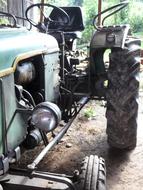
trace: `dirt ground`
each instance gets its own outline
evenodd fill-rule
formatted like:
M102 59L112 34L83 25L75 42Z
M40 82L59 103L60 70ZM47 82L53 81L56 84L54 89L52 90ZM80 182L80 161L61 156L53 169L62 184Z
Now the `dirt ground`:
M121 151L121 152L110 149L107 143L106 128L106 123L104 102L95 101L91 101L86 107L79 115L72 125L67 133L59 144L51 151L49 153L38 166L38 169L41 170L71 174L75 169L79 169L81 160L87 155L94 154L101 156L106 159L107 175L107 190L143 190L143 128L143 95L143 91L141 91L139 101L140 109L139 107L138 128L138 137L137 146L134 150L126 152ZM29 164L33 159L41 148L40 145L37 150L27 151L20 162L23 166L23 167L27 165L27 159ZM94 108L94 112L91 119L86 119L85 114L90 107Z

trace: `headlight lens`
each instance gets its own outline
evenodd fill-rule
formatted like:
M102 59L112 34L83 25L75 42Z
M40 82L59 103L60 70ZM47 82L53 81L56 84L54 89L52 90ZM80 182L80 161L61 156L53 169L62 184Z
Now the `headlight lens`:
M33 113L31 117L31 124L37 128L43 130L41 131L49 132L55 129L59 123L61 119L61 112L57 105L53 103L49 102L43 102L36 106L36 107L33 111Z

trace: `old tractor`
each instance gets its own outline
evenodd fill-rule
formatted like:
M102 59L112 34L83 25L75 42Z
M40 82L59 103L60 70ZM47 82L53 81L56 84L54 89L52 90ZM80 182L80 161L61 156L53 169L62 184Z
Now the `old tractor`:
M61 174L38 171L37 166L43 158L62 138L69 128L79 112L90 99L107 100L107 131L109 146L120 149L133 149L136 145L137 120L138 105L137 101L139 86L139 82L138 78L140 61L140 40L132 37L129 25L124 25L104 26L105 19L125 7L128 3L123 2L100 13L100 15L106 12L111 11L102 21L102 26L96 26L96 19L99 15L95 16L93 20L93 24L96 29L90 43L89 57L82 59L80 53L76 48L76 40L81 37L81 33L84 29L81 7L57 7L53 5L40 3L31 5L26 11L26 19L30 24L38 29L38 32L21 27L17 25L16 17L9 13L0 12L0 16L8 17L12 24L2 24L0 28L0 125L0 179L1 189L48 189L47 181L53 181L56 185L49 188L53 189L106 190L106 172L104 159L92 155L84 159L80 171L76 171L72 176ZM34 149L41 141L45 146L33 161L34 162L28 164L27 168L23 169L11 167L11 163L16 162L21 158L23 147ZM36 22L32 20L30 11L38 13L34 9L40 10L42 17L41 22ZM105 63L104 54L107 49L110 49L109 61ZM62 120L66 123L57 134L54 133ZM52 134L49 140L47 134ZM47 8L52 9L49 14ZM38 180L43 180L43 182L38 182ZM46 187L42 186L46 183Z

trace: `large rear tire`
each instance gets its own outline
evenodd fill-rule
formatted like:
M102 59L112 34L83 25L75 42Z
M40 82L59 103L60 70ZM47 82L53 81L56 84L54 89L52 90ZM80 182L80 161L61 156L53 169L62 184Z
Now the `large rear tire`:
M140 40L130 38L126 40L125 48L123 49L117 48L112 50L110 56L110 63L108 73L108 78L107 101L107 109L106 113L107 121L107 128L108 142L111 147L122 149L132 149L136 146L137 128L138 103L139 81L139 76L140 63L139 59L140 53Z
M98 158L98 156L92 155L90 156L85 158L82 163L81 165L81 169L79 177L79 183L77 185L77 189L80 190L106 190L106 173L105 162L103 158Z

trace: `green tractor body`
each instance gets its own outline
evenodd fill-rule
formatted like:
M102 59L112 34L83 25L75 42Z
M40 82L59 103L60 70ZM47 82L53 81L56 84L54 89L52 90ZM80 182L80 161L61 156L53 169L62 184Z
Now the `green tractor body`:
M25 66L25 75L22 77L31 77L31 82L34 80L36 87L37 92L43 91L44 100L53 102L57 100L56 87L58 90L59 82L59 76L58 78L59 68L58 64L59 60L59 50L57 42L52 36L43 34L36 32L30 32L23 28L7 28L0 30L0 47L1 45L0 54L0 95L0 133L0 154L7 154L13 150L25 139L27 132L27 121L30 114L25 112L29 109L31 112L31 107L27 108L26 105L19 104L17 98L15 89L16 88L16 83L19 83L16 78L17 69L21 63L21 65L31 61L36 65L37 70L27 69ZM24 78L19 87L23 82L28 83L31 85L27 78ZM43 76L37 80L36 77L39 75ZM34 74L31 72L36 72ZM35 79L32 79L33 76Z

